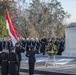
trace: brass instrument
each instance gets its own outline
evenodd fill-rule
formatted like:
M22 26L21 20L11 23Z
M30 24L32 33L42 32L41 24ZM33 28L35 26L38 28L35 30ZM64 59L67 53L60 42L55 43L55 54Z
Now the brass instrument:
M19 47L23 49L24 50L26 50L26 48L22 47L19 43Z

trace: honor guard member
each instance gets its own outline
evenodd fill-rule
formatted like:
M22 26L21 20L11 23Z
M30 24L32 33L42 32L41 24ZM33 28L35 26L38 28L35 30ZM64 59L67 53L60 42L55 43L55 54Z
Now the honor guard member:
M30 49L27 55L28 59L29 58L28 62L29 66L29 75L34 75L34 68L36 59L35 61L35 55L34 46L30 46Z
M0 57L0 59L0 67L1 69L1 64L2 62ZM0 50L0 54L1 56L1 52Z
M26 45L26 56L27 56L29 49L29 48L31 44L29 38L27 38Z
M16 53L15 52L15 47L11 47L11 50L8 56L9 69L9 74L12 75L19 75L17 73L18 67L17 66L18 62L18 58Z
M11 51L11 47L13 47L13 44L11 39L9 39L7 43L8 43L8 47L9 53Z
M21 53L25 52L25 49L19 44L21 43L16 43L16 53L18 57L19 61L18 66L18 75L19 75L20 65L22 58L21 57Z
M46 38L42 38L41 43L41 47L40 52L44 54L42 55L45 55L45 48L47 43Z
M7 75L8 73L8 59L7 61L8 57L8 53L5 51L7 51L5 47L2 49L2 53L0 54L0 58L2 62L1 61L1 65L2 75Z
M60 45L58 55L62 55L62 51L63 52L65 47L64 46L65 42L64 39L60 39Z
M0 39L0 51L2 51L2 41Z

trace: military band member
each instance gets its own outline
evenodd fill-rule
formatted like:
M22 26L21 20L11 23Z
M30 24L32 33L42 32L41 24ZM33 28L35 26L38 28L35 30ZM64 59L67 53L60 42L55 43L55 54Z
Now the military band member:
M27 40L26 43L26 56L27 56L29 49L29 48L31 44L29 40Z
M19 75L20 66L22 58L21 57L21 53L26 51L21 47L20 43L16 43L16 53L18 57L19 61L18 66L18 75Z

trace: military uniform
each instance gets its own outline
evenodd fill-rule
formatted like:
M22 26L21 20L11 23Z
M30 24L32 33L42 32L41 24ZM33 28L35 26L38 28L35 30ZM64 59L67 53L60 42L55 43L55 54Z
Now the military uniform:
M8 53L4 52L3 51L0 55L0 58L2 62L1 63L2 75L7 75L8 73L8 59L7 61L8 57Z
M31 45L30 41L26 41L26 56L27 56L29 49L30 44Z
M60 55L62 55L62 53L64 50L64 44L65 44L64 40L61 39L60 43L59 54Z
M24 49L18 46L16 46L16 53L18 57L19 62L18 65L18 73L19 75L20 65L22 59L21 56L21 53L25 51ZM15 44L18 45L18 44L19 43Z
M10 39L7 43L8 45L8 49L10 53L11 47L13 47L13 44L11 40Z
M17 69L18 59L16 53L12 52L10 52L8 56L9 69L9 74L12 75L18 75L17 73L18 67Z
M0 51L2 51L2 41L0 41Z
M35 62L36 60L35 59L35 55L36 51L35 53L34 49L32 49L28 51L27 57L29 58L28 62L29 66L29 75L34 75L34 70ZM33 48L32 46L31 48Z
M45 47L47 43L46 38L42 38L41 43L41 47L40 52L44 54L42 55L45 55Z

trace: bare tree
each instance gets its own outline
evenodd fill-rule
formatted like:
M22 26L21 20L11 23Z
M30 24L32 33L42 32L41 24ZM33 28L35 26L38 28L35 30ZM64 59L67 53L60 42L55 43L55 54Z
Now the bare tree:
M39 0L32 0L32 3L31 3L27 6L26 0L17 0L17 2L13 2L12 5L10 2L10 9L11 7L10 11L9 9L10 13L13 23L18 35L23 36L36 37L36 36L40 37L44 36L51 37L62 37L64 36L64 32L65 26L63 24L64 19L68 17L69 19L69 14L66 12L65 12L60 3L61 2L59 2L56 0L52 0L48 3L44 2L42 2Z
M40 0L33 0L33 3L30 5L29 10L30 14L28 19L30 20L31 24L35 26L36 29L40 35L41 36L45 35L46 37L47 34L53 37L59 36L60 38L61 33L63 35L64 34L64 30L65 26L63 26L63 22L66 17L69 17L69 14L66 12L64 10L61 6L60 2L59 2L56 0L51 0L51 2L47 4L45 3L41 3Z

